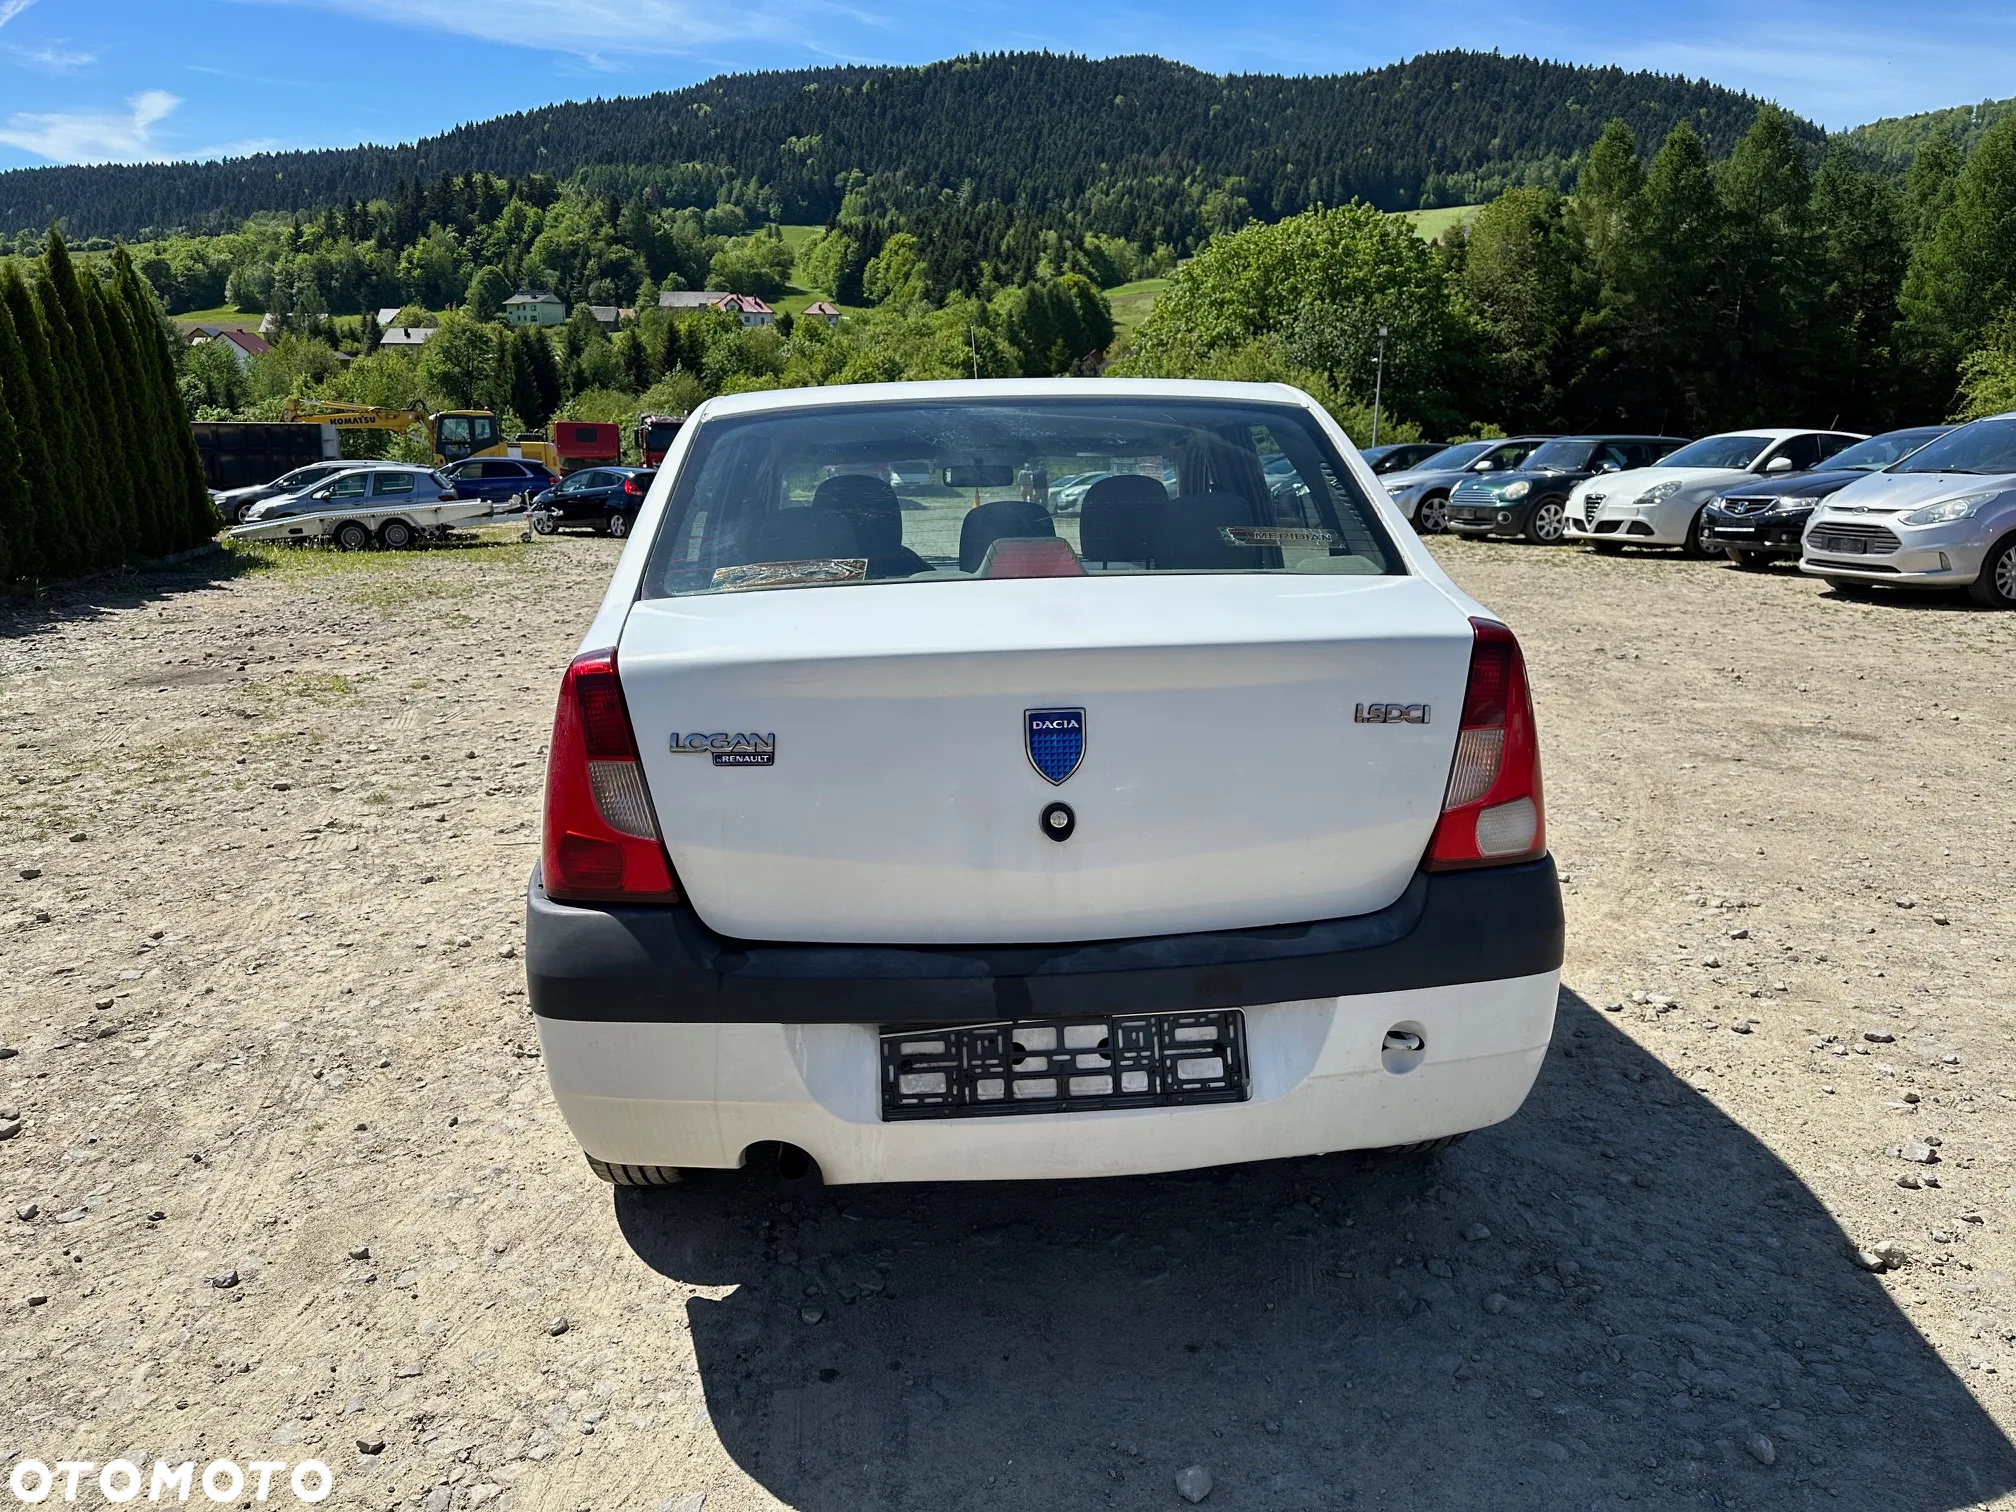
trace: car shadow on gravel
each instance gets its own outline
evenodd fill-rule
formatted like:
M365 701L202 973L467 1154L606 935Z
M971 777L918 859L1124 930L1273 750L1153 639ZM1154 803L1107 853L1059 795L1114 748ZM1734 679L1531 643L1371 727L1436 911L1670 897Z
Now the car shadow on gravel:
M1008 1507L1171 1507L1185 1466L1209 1470L1214 1508L1567 1508L1619 1502L1754 1507L1882 1505L1897 1512L1970 1507L2016 1488L2016 1450L1852 1251L1819 1200L1757 1140L1572 993L1564 992L1553 1053L1524 1112L1427 1162L1340 1155L1154 1177L1083 1182L820 1188L757 1173L703 1173L668 1191L617 1191L614 1212L634 1253L668 1279L733 1292L686 1302L706 1413L734 1462L778 1499L805 1512Z

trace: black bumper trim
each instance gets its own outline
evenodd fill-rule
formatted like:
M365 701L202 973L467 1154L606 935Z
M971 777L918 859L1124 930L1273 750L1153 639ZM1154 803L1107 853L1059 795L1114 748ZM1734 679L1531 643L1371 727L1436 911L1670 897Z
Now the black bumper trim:
M534 1013L561 1021L967 1023L994 1019L1228 1008L1523 977L1560 968L1566 931L1552 857L1533 862L1461 872L1418 873L1391 907L1363 916L1275 927L1043 945L907 946L772 943L732 940L710 931L690 907L577 906L548 900L535 869L528 891L526 947L528 989Z

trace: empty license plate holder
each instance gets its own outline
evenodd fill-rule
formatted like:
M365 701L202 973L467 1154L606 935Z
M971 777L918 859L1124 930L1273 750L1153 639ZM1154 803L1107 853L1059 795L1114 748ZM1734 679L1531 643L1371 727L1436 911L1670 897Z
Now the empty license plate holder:
M882 1120L897 1121L966 1116L1002 1116L1237 1102L1250 1096L1242 1010L1225 1010L989 1022L956 1026L883 1026L880 1030Z

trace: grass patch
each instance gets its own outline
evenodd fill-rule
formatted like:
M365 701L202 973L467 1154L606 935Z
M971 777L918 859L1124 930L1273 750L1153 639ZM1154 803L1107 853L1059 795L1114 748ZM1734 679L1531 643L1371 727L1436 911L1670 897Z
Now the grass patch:
M1139 280L1112 288L1105 291L1116 325L1115 346L1119 345L1147 318L1157 297L1166 288L1168 280L1164 277Z
M1468 225L1481 212L1482 205L1466 205L1398 213L1411 223L1416 233L1424 240L1435 241L1454 229Z

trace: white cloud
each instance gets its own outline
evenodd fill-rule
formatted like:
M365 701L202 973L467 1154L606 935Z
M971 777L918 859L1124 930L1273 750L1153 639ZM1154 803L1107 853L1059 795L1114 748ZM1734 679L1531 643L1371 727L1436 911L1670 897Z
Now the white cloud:
M179 97L162 90L146 90L127 99L127 114L104 111L14 113L0 132L0 142L51 160L65 163L156 160L168 156L153 143L153 128L181 104Z
M36 0L0 0L0 29L4 27L32 5Z
M69 50L59 39L37 48L10 46L7 50L16 61L52 72L63 72L90 66L98 61L96 53Z
M811 36L810 12L830 13L837 8L827 0L770 0L732 5L691 3L687 0L489 0L478 6L463 0L255 0L259 2L335 11L370 21L476 37L491 42L573 54L603 65L622 52L676 54L715 44L759 39L796 41ZM18 0L0 0L1 7Z

